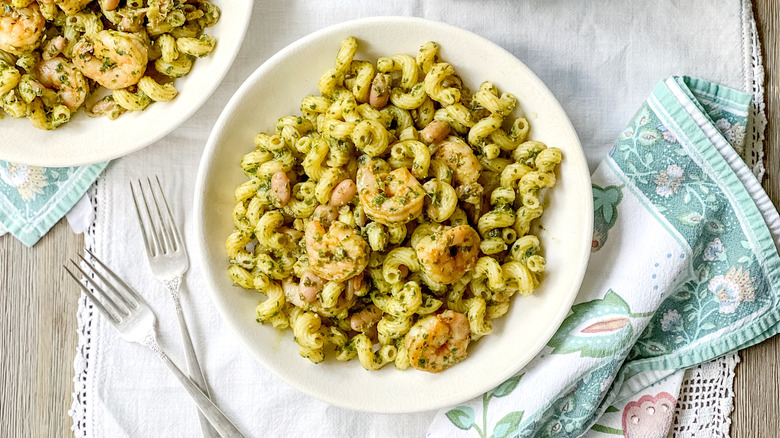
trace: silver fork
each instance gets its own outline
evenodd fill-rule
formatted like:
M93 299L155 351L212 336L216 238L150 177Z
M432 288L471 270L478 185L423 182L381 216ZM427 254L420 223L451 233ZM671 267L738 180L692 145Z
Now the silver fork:
M136 190L131 182L130 186L138 220L141 230L149 264L154 277L163 283L171 296L177 317L189 375L206 394L211 396L195 352L180 301L179 294L183 274L188 270L189 265L186 247L176 224L160 183L159 178L155 177L158 191L153 188L151 180L147 178L148 189L145 191L141 180L137 180L140 194L136 195ZM215 431L200 413L199 420L203 435L208 438L216 437Z
M74 279L104 317L120 334L125 340L143 345L152 350L176 377L196 403L200 411L223 437L244 437L241 433L203 391L173 363L157 342L156 316L145 300L93 254L87 250L89 255L101 269L98 269L84 257L78 255L85 267L80 266L76 261L71 260L84 279L79 279L67 266L63 266L70 276Z

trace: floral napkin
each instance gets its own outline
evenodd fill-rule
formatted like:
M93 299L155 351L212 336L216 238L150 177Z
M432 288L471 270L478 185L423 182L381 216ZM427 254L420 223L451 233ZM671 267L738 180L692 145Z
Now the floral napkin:
M107 162L78 167L52 168L45 168L4 161L0 161L0 234L10 232L28 247L33 245L44 235L83 198L87 190L106 166ZM92 210L86 201L84 210L88 213Z
M658 83L592 177L595 217L592 255L581 291L567 318L540 354L518 374L481 397L440 412L428 431L428 437L474 436L485 437L566 437L585 436L666 437L671 425L682 377L679 371L767 339L780 330L780 259L777 248L780 234L780 218L774 206L734 149L741 147L748 119L749 95L710 82L684 77L671 77Z

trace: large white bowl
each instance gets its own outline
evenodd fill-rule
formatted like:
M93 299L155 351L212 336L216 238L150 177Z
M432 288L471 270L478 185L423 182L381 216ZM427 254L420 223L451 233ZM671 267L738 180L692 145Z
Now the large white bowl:
M194 211L197 232L196 257L202 268L213 303L247 349L264 366L290 384L319 399L354 410L390 413L421 411L459 403L491 389L522 368L544 347L569 311L584 274L592 242L592 197L589 173L577 135L562 108L544 84L520 61L497 45L467 31L443 24L415 18L383 17L351 21L316 32L288 46L258 68L230 100L212 132L203 155L196 184ZM228 265L224 242L233 229L231 215L234 189L246 179L239 165L242 155L252 150L255 133L272 131L278 117L299 113L301 98L316 92L319 75L332 65L340 41L351 34L360 41L356 58L375 61L377 57L401 53L416 54L419 46L428 41L440 42L442 59L452 63L472 90L485 80L492 80L501 91L514 93L530 121L532 138L560 148L564 155L557 184L547 198L548 203L539 233L547 259L547 272L539 289L531 297L516 297L511 312L494 324L494 332L471 346L467 360L437 375L410 369L402 372L390 365L373 372L364 370L357 360L344 363L331 358L316 365L301 357L289 331L283 336L273 327L256 323L254 310L261 295L233 286L225 271ZM262 395L263 388L250 389Z
M126 113L114 121L104 118L89 118L82 109L67 123L52 131L46 131L35 129L27 118L15 119L7 116L0 121L0 160L24 163L30 165L53 167L61 167L95 163L120 157L150 145L172 131L191 116L201 106L217 87L231 66L244 38L252 12L253 0L214 0L221 11L220 21L204 31L218 40L215 49L209 56L198 59L188 75L174 81L179 94L172 102L154 104L143 111Z

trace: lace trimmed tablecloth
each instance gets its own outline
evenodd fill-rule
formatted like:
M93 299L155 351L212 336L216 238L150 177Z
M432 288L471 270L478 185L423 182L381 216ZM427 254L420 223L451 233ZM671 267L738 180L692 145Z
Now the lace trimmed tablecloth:
M741 29L741 50L724 47L728 54L741 57L732 67L741 68L741 74L729 76L715 66L710 69L702 58L695 66L695 54L690 59L690 65L680 58L679 65L659 59L644 76L636 66L623 66L624 61L605 55L588 64L584 54L577 58L576 45L563 39L554 44L538 41L544 47L528 47L533 37L528 30L516 29L518 17L537 17L537 22L554 23L564 31L582 22L596 22L605 18L600 11L613 4L608 2L574 7L569 11L566 6L515 4L511 1L475 2L444 1L432 3L389 1L379 6L333 0L314 3L257 1L245 44L227 78L208 105L175 132L149 149L109 165L106 178L100 178L90 193L97 210L107 207L105 193L116 184L125 183L127 177L141 176L165 166L154 161L159 158L178 159L192 152L183 150L180 145L185 141L199 151L220 108L245 77L263 60L290 42L312 31L336 22L368 15L414 15L450 23L476 32L506 48L523 60L546 82L563 103L577 128L592 167L598 162L654 82L669 73L687 73L723 82L753 94L752 123L747 126L744 150L737 151L758 178L763 176L763 135L766 124L764 109L763 70L756 28L750 1L732 1L715 9L728 16L717 27ZM685 371L675 417L674 435L682 437L713 437L728 436L733 399L733 378L738 356L733 354ZM71 412L77 436L95 436L94 421L107 421L96 416L111 413L111 387L115 376L105 376L101 356L117 352L106 351L105 336L115 336L101 327L91 306L83 297L79 307L79 346L75 360L74 399ZM645 80L630 86L618 85L623 90L634 88L633 93L624 93L625 102L620 102L610 109L619 112L603 120L587 116L584 110L595 103L607 103L591 97L579 101L585 94L605 91L604 87L587 82L597 76L598 63L627 70L624 78ZM654 38L681 38L671 26L681 24L673 18L682 12L675 10L661 12L648 6L632 5L638 11L615 11L608 19L631 21L621 25L627 29L631 26L646 31L655 29ZM106 223L106 215L99 214L88 232L87 245L91 249L124 239L130 241L139 237L124 229L121 236L107 236L118 225ZM678 6L690 13L685 17L693 24L718 16L705 1ZM573 57L566 71L566 63L551 65L542 61L532 62L543 53L555 57L566 55ZM670 20L669 35L663 35L656 27L642 22L642 14L651 15L648 20ZM605 28L586 31L587 38L595 38L600 31L606 39L616 36ZM184 196L191 194L192 181L172 188ZM568 83L571 77L583 77L582 90ZM718 63L717 50L710 48L711 62ZM139 420L118 418L117 423L132 423ZM189 160L191 173L197 161L193 158ZM171 148L172 154L162 153L161 148ZM593 130L594 123L605 132ZM675 71L689 67L696 71ZM736 83L735 76L742 77L742 83ZM607 93L603 100L616 97ZM632 41L639 48L642 42ZM194 180L193 173L185 177Z
M736 365L740 362L739 355L734 353L685 371L675 412L675 420L672 428L673 436L681 438L706 437L718 438L729 436L734 397L733 384ZM764 156L765 132L767 122L765 110L764 85L764 69L759 38L751 2L745 1L742 5L742 12L745 83L745 90L753 95L753 102L749 118L753 123L747 126L745 148L737 151L760 181L765 173L763 160Z

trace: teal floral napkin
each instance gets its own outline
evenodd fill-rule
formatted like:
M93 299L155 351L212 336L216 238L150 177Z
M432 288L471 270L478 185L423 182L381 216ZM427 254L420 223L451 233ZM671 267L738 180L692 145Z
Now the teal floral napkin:
M52 226L70 211L100 174L108 162L78 167L52 168L44 168L15 163L0 161L0 233L10 232L27 246L32 246L50 230Z
M471 436L476 437L666 437L670 429L684 369L765 340L780 331L780 258L776 247L780 233L780 217L764 191L734 150L744 139L751 96L707 81L673 76L658 83L592 177L595 217L592 255L582 288L567 318L540 354L523 370L493 390L462 405L442 410L429 429L429 437Z

